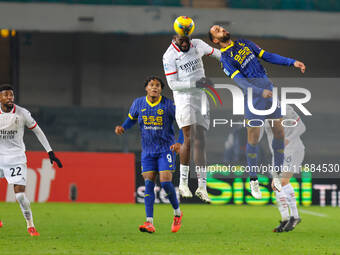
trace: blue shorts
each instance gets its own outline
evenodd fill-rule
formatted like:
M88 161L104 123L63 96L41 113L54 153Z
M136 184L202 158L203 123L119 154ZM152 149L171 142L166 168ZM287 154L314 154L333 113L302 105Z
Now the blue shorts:
M268 115L257 115L249 111L247 100L249 99L245 96L245 118L247 120L247 124L249 120L262 120L260 121L251 121L250 127L251 126L262 126L263 123L261 121L265 122L263 121L266 119L278 119L282 117L281 113L281 109L279 104L275 111L272 114ZM253 96L253 105L255 109L260 110L266 110L271 108L272 104L272 98L264 98L261 96Z
M147 172L155 171L159 172L164 171L175 171L176 163L176 157L175 152L170 151L159 153L143 153L142 151L141 160L142 173Z

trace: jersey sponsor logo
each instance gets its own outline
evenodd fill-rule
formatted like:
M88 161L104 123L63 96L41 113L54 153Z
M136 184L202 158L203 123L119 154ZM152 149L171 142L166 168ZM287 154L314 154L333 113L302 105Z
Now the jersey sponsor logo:
M234 56L234 60L238 62L241 66L242 64L247 57L248 55L252 54L252 52L248 47L244 47L237 52L238 54Z
M11 140L15 138L15 135L19 132L16 130L0 130L0 139L9 140Z
M256 55L252 54L248 57L250 58L247 58L245 62L241 64L241 68L244 68L249 62L255 58L255 56Z
M187 73L195 72L197 70L201 68L203 68L202 63L200 58L196 58L196 59L190 61L184 64L179 66L179 68Z
M161 126L144 126L144 129L147 130L161 130L164 128Z
M161 116L149 116L143 115L142 117L144 125L149 126L163 126L163 117Z

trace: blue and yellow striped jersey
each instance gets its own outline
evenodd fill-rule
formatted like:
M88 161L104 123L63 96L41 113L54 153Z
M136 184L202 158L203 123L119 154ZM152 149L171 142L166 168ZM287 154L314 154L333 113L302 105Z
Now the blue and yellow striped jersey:
M233 79L237 78L240 79L246 79L250 83L249 86L253 87L256 91L262 91L258 89L267 89L271 90L273 85L267 76L266 71L257 58L260 58L266 61L274 64L285 65L289 66L294 64L295 60L288 58L272 53L270 53L262 49L251 41L243 39L238 39L240 40L232 41L230 45L225 48L221 48L221 66L226 75ZM245 91L246 85L243 83L235 80Z
M145 153L158 153L165 152L170 150L170 146L175 143L174 131L173 127L173 123L175 119L175 106L173 101L165 97L161 96L157 102L151 103L146 96L135 99L129 111L128 117L133 120L138 120L138 124L140 129L141 135L142 151Z

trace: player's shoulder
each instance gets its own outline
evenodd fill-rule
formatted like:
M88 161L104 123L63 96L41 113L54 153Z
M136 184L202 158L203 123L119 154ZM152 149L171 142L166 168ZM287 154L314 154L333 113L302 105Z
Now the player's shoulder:
M195 38L196 39L191 39L191 43L195 46L196 46L202 43L205 43L203 40Z
M163 60L167 60L170 59L175 58L178 53L178 51L173 44L173 41L169 46L168 48L163 55Z
M145 96L140 97L136 98L135 98L132 104L133 105L136 107L137 107L143 103L144 101L145 103Z
M25 108L15 104L14 107L15 107L14 112L18 114L22 114L27 115L25 114L30 114L30 111Z

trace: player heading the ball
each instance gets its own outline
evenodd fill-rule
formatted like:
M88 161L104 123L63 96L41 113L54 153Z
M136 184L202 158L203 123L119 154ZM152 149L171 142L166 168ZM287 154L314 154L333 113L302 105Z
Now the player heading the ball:
M195 169L197 169L198 187L195 193L200 199L206 202L210 202L206 186L206 179L207 173L203 170L206 165L206 132L209 128L210 123L209 112L209 103L205 92L201 89L202 85L210 82L205 77L204 65L202 60L203 56L210 56L219 60L221 55L219 49L218 51L199 39L192 39L189 37L194 28L193 22L190 18L181 16L176 19L174 26L176 33L170 45L163 56L163 62L165 75L169 86L173 92L174 99L176 107L176 122L183 132L184 138L184 142L181 146L180 153L180 182L179 189L181 197L193 197L188 185L191 147L193 148Z

